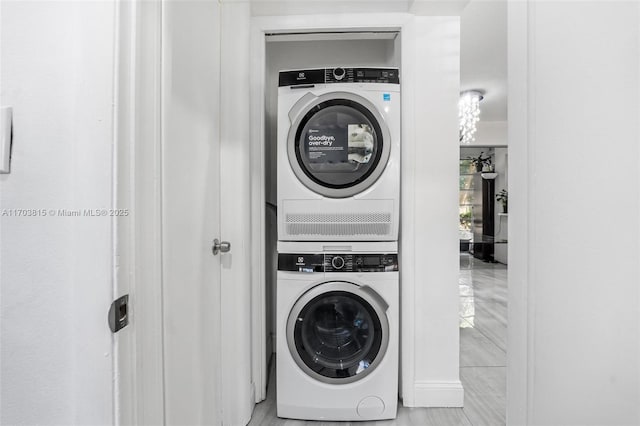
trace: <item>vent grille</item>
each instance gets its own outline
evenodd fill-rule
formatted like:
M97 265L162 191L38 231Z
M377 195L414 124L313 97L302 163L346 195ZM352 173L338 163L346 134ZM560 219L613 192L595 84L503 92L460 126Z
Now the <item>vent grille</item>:
M391 230L391 213L374 213L359 213L337 214L324 213L320 214L303 213L289 214L286 215L286 227L288 235L307 235L330 236L359 236L374 235L381 236L388 235Z

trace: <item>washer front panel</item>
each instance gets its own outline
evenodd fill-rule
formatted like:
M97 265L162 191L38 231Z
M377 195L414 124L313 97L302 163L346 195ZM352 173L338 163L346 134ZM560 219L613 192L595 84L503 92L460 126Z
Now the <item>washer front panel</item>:
M287 141L287 150L290 164L298 179L312 191L331 198L345 198L360 193L373 184L382 174L389 158L391 142L389 131L382 117L375 106L365 98L348 92L332 92L316 97L309 104L307 96L301 99L301 105L296 104L292 110L294 118Z
M374 371L384 357L389 342L389 327L386 311L387 307L377 294L369 288L342 281L322 283L308 291L296 302L289 315L286 332L288 346L293 359L304 372L315 379L325 383L336 384L350 383L361 379Z

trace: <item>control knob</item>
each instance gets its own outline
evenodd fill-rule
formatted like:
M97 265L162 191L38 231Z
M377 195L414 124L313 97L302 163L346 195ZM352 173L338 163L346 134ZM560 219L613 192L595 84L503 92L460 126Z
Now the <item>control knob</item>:
M342 269L344 267L345 263L345 261L343 257L339 256L336 256L332 258L331 263L334 268L338 270Z
M343 68L335 68L333 71L333 75L335 79L339 81L343 79L345 77L346 73L345 69Z

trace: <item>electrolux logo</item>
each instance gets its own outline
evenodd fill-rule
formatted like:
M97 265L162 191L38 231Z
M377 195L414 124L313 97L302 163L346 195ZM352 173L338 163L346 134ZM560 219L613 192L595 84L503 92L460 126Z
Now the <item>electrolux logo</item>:
M306 78L305 73L303 72L299 72L297 78L297 80L305 80Z

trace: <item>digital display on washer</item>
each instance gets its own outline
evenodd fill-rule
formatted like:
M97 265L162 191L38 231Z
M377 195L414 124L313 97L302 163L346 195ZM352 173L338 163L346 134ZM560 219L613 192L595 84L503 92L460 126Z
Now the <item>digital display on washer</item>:
M363 262L365 266L379 266L380 264L380 258L378 257L367 256L366 258L365 256Z
M355 256L354 271L359 272L391 272L398 271L398 259L397 254L373 254L369 255Z
M376 82L381 83L390 83L399 84L399 73L398 69L392 69L364 68L355 69L355 82L374 83Z

